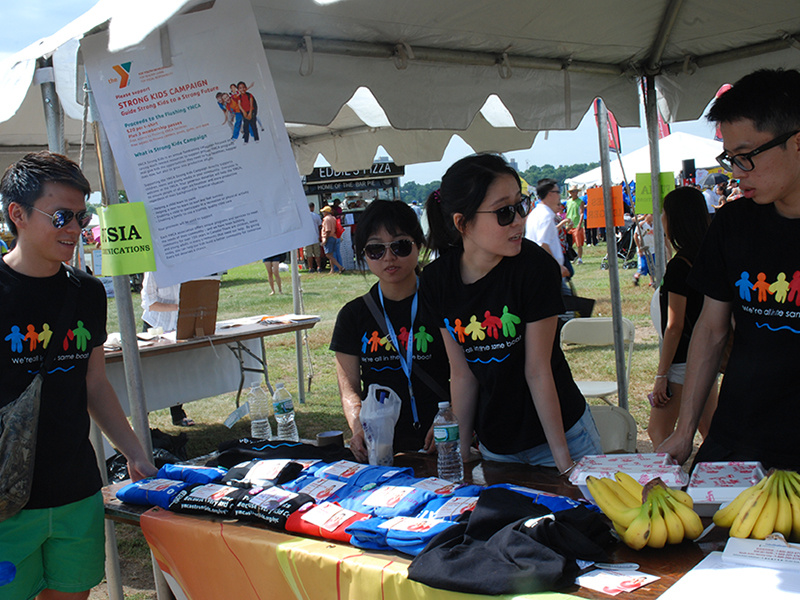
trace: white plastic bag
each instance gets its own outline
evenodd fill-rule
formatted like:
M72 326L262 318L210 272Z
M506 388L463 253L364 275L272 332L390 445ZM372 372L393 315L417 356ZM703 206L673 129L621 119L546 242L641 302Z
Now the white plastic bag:
M362 404L360 415L360 419L364 433L368 454L369 464L374 465L389 466L393 464L393 446L394 428L399 416L402 402L399 396L390 388L376 384L371 384L368 389L367 397Z

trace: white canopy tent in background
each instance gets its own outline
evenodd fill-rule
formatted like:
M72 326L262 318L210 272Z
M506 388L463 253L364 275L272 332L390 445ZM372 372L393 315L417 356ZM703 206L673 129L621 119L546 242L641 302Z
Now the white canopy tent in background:
M490 96L497 96L521 130L575 129L595 97L601 97L623 127L639 125L639 83L643 77L649 92L645 106L652 164L660 164L656 139L655 89L662 95L661 109L668 121L696 119L720 86L758 68L800 68L800 3L781 0L674 0L595 2L580 0L511 0L493 4L480 0L342 0L338 2L303 0L247 0L252 5L286 122L327 127L360 87L369 88L395 130L466 131ZM57 118L61 105L75 98L75 86L68 81L83 82L79 69L76 76L74 40L109 22L112 51L140 42L149 33L167 23L163 39L168 39L168 17L182 10L202 10L205 0L104 0L69 26L0 63L0 144L6 122L11 121L26 98L35 101L34 72L43 81L51 125ZM621 306L612 306L617 336L617 372L623 373ZM59 148L61 131L49 131L49 146ZM612 176L607 171L603 186L609 207ZM55 70L35 69L40 59L53 60ZM349 144L342 136L332 148L342 154ZM611 270L611 295L618 298L619 287ZM34 123L25 117L20 123L23 133ZM621 404L626 391L623 380L620 385ZM660 212L659 198L654 198L654 212ZM31 144L18 138L14 145ZM494 150L509 150L498 143ZM601 151L601 163L609 158Z
M722 151L722 143L717 141L682 132L676 132L659 140L659 149L661 172L672 172L677 176L682 169L682 160L694 159L696 168L707 168L716 166L716 158ZM610 161L611 180L615 186L623 182L623 170L629 181L635 179L635 173L650 173L650 149L648 145L621 156L621 166L620 158ZM577 185L585 188L602 184L602 167L598 167L565 181L567 185Z

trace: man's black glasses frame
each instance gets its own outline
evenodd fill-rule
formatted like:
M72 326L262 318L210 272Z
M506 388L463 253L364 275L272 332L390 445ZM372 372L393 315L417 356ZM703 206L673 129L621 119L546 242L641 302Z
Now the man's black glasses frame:
M364 249L364 255L371 260L380 260L384 255L388 247L396 257L401 258L409 256L413 248L415 242L410 239L401 239L388 243L371 243L366 245Z
M743 171L747 172L752 171L755 167L752 158L757 155L776 146L783 144L790 138L800 132L800 130L796 130L781 135L751 151L747 153L733 155L729 155L726 151L719 155L716 159L719 164L727 170L732 172L734 165Z
M32 209L51 218L52 225L58 229L62 228L69 224L76 217L81 229L85 228L91 220L92 215L86 210L79 211L76 213L69 209L58 209L52 215L33 206Z
M531 212L531 200L530 196L522 196L522 199L517 204L508 205L498 209L490 211L476 211L476 213L494 213L497 218L498 226L507 226L513 223L517 214L524 219Z

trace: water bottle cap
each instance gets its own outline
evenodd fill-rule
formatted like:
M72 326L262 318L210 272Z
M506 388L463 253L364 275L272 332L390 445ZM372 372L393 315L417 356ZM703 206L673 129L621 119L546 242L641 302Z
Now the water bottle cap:
M283 383L279 383L276 385L276 389L280 388L284 388L284 384Z
M443 401L445 402L439 402L438 404L438 408L440 409L449 408L450 406L450 402Z

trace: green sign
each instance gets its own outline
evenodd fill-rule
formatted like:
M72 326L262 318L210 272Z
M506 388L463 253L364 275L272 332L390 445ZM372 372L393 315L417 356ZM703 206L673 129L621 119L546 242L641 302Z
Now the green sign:
M636 204L635 208L637 214L653 214L653 205L651 187L651 173L637 173L635 177L636 185ZM675 180L674 173L670 172L662 172L660 174L661 200L669 192L675 189Z
M99 214L101 230L102 265L104 275L125 275L156 270L155 259L145 207L140 201L123 204L116 204L101 208Z

